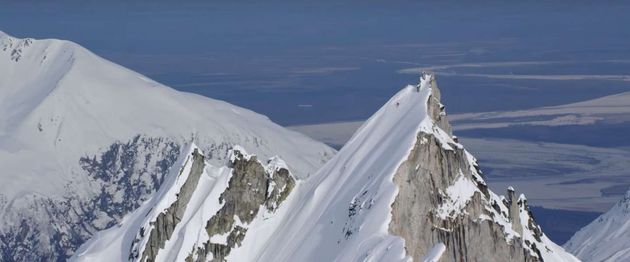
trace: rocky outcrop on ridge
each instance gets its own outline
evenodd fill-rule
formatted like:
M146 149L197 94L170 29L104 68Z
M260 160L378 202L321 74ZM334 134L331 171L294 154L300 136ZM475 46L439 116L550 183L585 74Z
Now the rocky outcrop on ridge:
M200 240L193 245L192 250L187 251L186 261L224 261L233 248L239 247L247 233L249 226L255 219L271 216L281 204L285 201L296 185L296 181L282 160L275 158L270 159L266 165L262 163L253 155L249 155L239 146L230 151L230 158L227 164L228 172L223 175L230 177L226 179L228 185L222 191L217 193L218 199L205 199L205 201L215 201L220 207L199 229L205 231L208 240ZM169 206L152 217L140 228L131 244L129 261L156 261L174 235L177 229L181 230L191 213L198 212L194 210L188 210L201 208L191 203L194 194L199 194L201 190L200 179L204 176L210 176L211 171L205 170L206 166L213 168L204 161L204 157L196 147L185 161L176 179L185 179L181 186L173 192L177 192Z
M208 236L227 235L225 243L215 243L211 240L207 241L204 245L196 250L196 261L205 261L209 254L213 257L212 261L224 261L231 249L241 245L247 231L247 226L262 212L274 212L279 205L287 198L295 185L295 180L285 167L276 168L269 170L265 170L264 166L253 156L246 157L242 152L234 150L230 164L233 171L228 187L221 195L219 201L223 206L207 223L205 227ZM190 255L191 260L194 254Z
M532 216L524 196L517 198L514 189L510 187L506 198L494 194L485 184L475 160L460 144L452 143L446 145L432 133L420 132L417 136L416 142L408 157L399 167L394 177L394 181L400 189L392 206L392 220L390 224L390 232L403 238L407 253L415 260L421 261L432 247L442 243L446 247L440 261L528 261L543 261L552 248L546 247L552 243L546 238ZM439 101L441 95L433 77L431 83L432 93L427 104L428 113L437 127L452 137L451 128L447 120L443 105ZM422 79L432 76L424 74ZM545 251L545 255L541 254L541 248Z

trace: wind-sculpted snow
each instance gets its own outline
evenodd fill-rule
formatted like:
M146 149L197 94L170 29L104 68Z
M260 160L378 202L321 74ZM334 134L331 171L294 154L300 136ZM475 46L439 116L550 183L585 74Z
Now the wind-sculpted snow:
M154 216L170 205L153 202L146 204L125 219L120 226L101 233L82 248L76 259L81 260L103 259L108 254L120 254L125 259L130 246L153 246L156 261L186 260L191 261L409 261L413 260L438 261L577 261L577 259L549 240L536 223L523 196L517 198L514 189L509 189L507 198L489 191L474 157L463 148L451 134L444 107L439 102L439 94L434 76L425 74L418 85L405 87L366 122L340 152L311 177L297 178L293 187L278 170L286 170L282 161L274 157L264 166L255 155L246 154L237 146L229 159L231 168L208 167L199 182L184 216L175 227L163 227ZM159 227L172 232L173 239L147 244L146 231ZM142 249L130 256L133 261L141 257ZM158 194L158 199L178 199Z
M279 156L296 177L306 177L314 173L335 152L329 147L272 123L268 118L227 103L191 94L178 92L97 56L72 42L50 39L46 40L18 39L0 32L0 167L0 261L47 261L64 260L72 255L76 249L96 232L118 224L123 217L149 199L159 188L183 147L194 140L205 153L206 161L214 164L225 163L230 148L239 145L264 159Z
M223 166L215 166L204 161L201 150L193 145L180 156L178 168L174 168L166 179L164 187L148 202L129 216L118 226L102 232L80 249L75 259L82 261L109 261L113 258L127 259L133 261L202 261L211 260L222 261L231 254L232 250L240 248L244 238L248 236L250 227L265 227L267 222L290 195L295 186L295 180L281 159L273 158L266 165L258 161L256 156L247 154L242 147L236 147L231 151L229 161Z
M577 261L574 257L545 237L529 212L525 199L505 198L495 194L487 188L475 159L451 136L443 105L439 104L439 93L433 75L423 75L419 85L407 87L398 93L361 127L339 153L295 193L296 200L288 204L290 212L286 214L264 248L246 248L250 253L238 257L247 260L278 261L401 261L426 259L431 260L454 261ZM254 244L246 238L243 245Z
M564 246L568 250L574 253L576 256L585 261L626 261L630 260L630 191L628 191L622 199L615 204L612 208L576 233Z
M75 253L76 247L93 235L72 259L91 261L223 261L406 261L422 259L444 261L576 261L574 257L547 239L529 211L526 198L510 191L507 198L494 193L487 187L475 159L453 136L434 76L423 74L418 85L407 86L395 95L359 129L339 153L326 162L335 152L324 145L277 126L264 117L226 103L176 91L102 59L75 44L57 40L22 40L0 34L0 70L0 181L1 239L2 260L44 261L64 260Z

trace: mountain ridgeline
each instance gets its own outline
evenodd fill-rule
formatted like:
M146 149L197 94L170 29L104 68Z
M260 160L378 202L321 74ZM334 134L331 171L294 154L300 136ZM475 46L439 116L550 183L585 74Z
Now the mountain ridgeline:
M495 194L485 183L475 159L452 135L434 74L422 74L419 84L406 86L396 94L365 123L338 153L321 143L277 125L264 116L223 102L174 90L97 56L74 43L58 40L17 39L0 32L0 166L4 167L0 175L0 261L241 261L578 261L575 257L548 239L531 214L525 197L508 188L507 197Z
M113 254L122 260L139 261L348 261L365 260L388 261L564 261L579 261L548 239L536 223L523 195L519 196L509 187L506 198L493 193L487 186L473 156L467 152L451 133L434 75L423 74L418 85L405 87L368 120L345 146L315 174L307 177L295 177L280 158L272 158L264 163L241 147L234 147L230 152L230 158L221 164L208 163L199 157L199 149L194 146L180 157L178 170L170 173L171 178L152 200L130 215L123 224L100 233L80 249L74 259L81 261L104 261Z
M282 157L295 177L306 177L315 172L336 152L328 146L273 123L266 117L227 103L188 93L179 92L104 59L72 42L53 39L40 40L15 38L0 32L0 174L0 261L65 261L73 255L78 247L99 231L120 225L125 217L151 199L167 180L170 170L177 167L178 158L194 140L207 163L225 163L232 147L237 144L263 158ZM175 207L181 213L182 206Z
M564 246L568 250L572 252L579 258L585 261L626 261L630 260L630 226L630 191L628 191L621 200L620 200L608 211L600 216L576 233Z

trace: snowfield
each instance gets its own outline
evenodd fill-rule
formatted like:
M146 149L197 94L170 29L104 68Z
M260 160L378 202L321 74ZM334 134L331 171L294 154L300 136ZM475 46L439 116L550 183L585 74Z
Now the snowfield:
M406 246L404 238L391 232L392 206L399 193L399 188L394 181L394 176L410 155L416 144L424 145L430 142L424 137L418 141L419 133L434 136L443 151L464 150L459 144L429 116L428 108L432 94L431 82L435 79L430 75L424 75L417 86L407 86L395 95L359 129L346 145L316 173L309 177L298 180L292 193L275 212L264 212L249 223L244 223L237 219L237 223L248 229L239 245L233 247L225 259L229 261L413 261L407 250L414 247ZM487 198L496 206L490 208L490 202L482 202L488 215L481 215L471 222L477 224L496 224L501 234L495 241L506 243L524 245L525 250L516 253L542 257L546 261L578 261L539 232L539 227L530 225L531 218L526 205L526 199L522 195L513 205L517 208L520 231L514 230L514 221L506 217L510 211L505 198L490 191ZM135 260L142 260L130 253L131 236L138 235L138 224L149 228L156 212L169 213L161 203L171 201L170 196L157 194L155 202L148 203L123 221L139 220L145 222L131 222L135 229L122 225L102 233L82 247L74 259L80 261L97 261L108 255ZM460 170L458 177L444 190L439 192L445 200L437 210L437 217L447 220L473 215L469 209L476 196L483 194L482 189L485 185L478 171L474 157L467 152L463 151L470 170ZM224 235L206 236L204 226L209 218L205 217L198 220L196 215L184 215L184 219L173 229L173 239L167 240L164 248L160 248L155 261L172 261L196 255L190 247L199 247L199 243L209 240L224 245L229 236ZM220 205L213 190L224 191L224 182L217 182L204 187L202 182L196 190L203 192L212 187L212 194L194 192L210 199L195 202L190 208L210 215ZM425 247L427 251L423 256L423 261L439 261L452 243L437 242L433 245ZM205 168L204 177L216 177L216 181L225 181L230 177L230 172L218 172L210 170L229 170L229 164L225 166ZM170 192L179 188L176 184L171 183ZM463 172L473 173L474 181ZM530 248L531 243L537 243L539 248ZM466 246L478 243L461 243ZM435 230L449 230L442 227ZM253 156L244 154L247 159ZM488 254L490 261L493 254Z
M193 141L205 152L209 162L224 163L229 149L234 145L239 145L262 158L281 157L296 177L304 178L314 173L336 152L323 144L275 124L266 117L233 105L194 94L179 92L97 56L84 48L72 42L52 39L40 40L15 38L0 32L0 173L0 236L4 239L0 244L0 260L64 259L72 255L74 250L95 232L117 224L123 216L138 207L157 190L182 150Z
M614 205L611 209L583 228L574 235L564 246L569 251L573 253L579 258L585 261L630 261L630 192L629 190L622 199Z
M58 40L17 39L0 32L0 166L4 167L0 175L0 260L147 261L221 260L236 261L403 261L477 260L500 261L507 259L558 261L578 261L545 236L530 214L526 198L509 191L508 198L489 191L475 160L452 135L433 75L422 74L419 84L407 86L397 93L361 127L338 153L323 144L278 126L265 117L227 103L176 91L101 58L74 43Z

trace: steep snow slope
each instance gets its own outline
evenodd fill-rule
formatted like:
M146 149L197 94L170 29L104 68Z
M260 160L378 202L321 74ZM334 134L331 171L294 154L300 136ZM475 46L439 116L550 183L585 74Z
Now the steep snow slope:
M208 162L223 163L231 146L237 144L266 159L277 155L283 158L295 176L302 178L313 173L335 152L326 146L275 124L265 117L245 109L197 95L178 92L101 58L74 43L58 40L17 39L0 32L0 168L0 260L33 260L40 257L51 260L67 257L94 232L116 224L125 214L136 208L158 188L168 170L175 162L183 146L194 140L205 153Z
M265 247L242 257L257 258L262 261L352 261L359 260L378 261L419 260L431 258L445 244L444 261L495 261L518 260L575 261L575 258L553 243L544 235L531 217L524 196L505 199L488 190L477 168L475 159L450 135L450 126L446 120L443 105L439 103L440 94L433 76L424 74L418 86L407 86L392 98L362 126L334 158L329 161L297 196L299 200L292 204L291 213L285 217L282 224ZM244 245L252 243L245 237Z
M628 191L625 196L608 211L576 233L564 246L568 250L584 261L630 261L630 191Z
M219 259L228 255L232 249L240 246L243 237L252 229L278 226L268 221L295 186L296 182L281 159L273 158L265 163L259 162L255 156L247 154L244 149L238 146L231 150L231 156L225 166L215 166L204 161L201 151L194 143L180 157L178 168L173 169L162 188L152 199L124 219L119 225L99 233L79 249L73 260L90 261L133 260L160 261L183 261L187 259L201 260L214 258ZM264 237L264 234L257 233L256 238ZM224 228L220 233L216 228Z
M213 260L248 261L444 261L577 261L577 259L549 240L534 221L524 196L517 197L513 189L509 189L507 199L488 190L474 159L451 135L434 76L422 75L419 85L405 87L368 120L339 152L315 174L305 179L298 179L284 202L277 203L277 209L266 208L265 202L256 202L249 192L269 192L269 183L239 191L244 197L230 199L231 191L258 183L230 184L227 188L219 187L221 197L208 194L207 204L187 206L195 210L206 209L204 218L199 220L182 219L176 226L156 226L154 235L168 235L153 243L143 227L127 227L125 223L83 246L75 259L87 261L113 254L139 261L155 257L159 261L166 261L176 257L162 254L178 254L177 258L189 258L195 261ZM171 225L144 211L153 207L149 204L124 220L129 221L140 218L144 225ZM224 180L232 181L243 174L255 174L231 159L227 165L233 171L222 174ZM134 236L141 249L133 241L102 252L104 246L123 235ZM175 212L157 204L157 211L167 217ZM223 208L248 206L241 212L226 212ZM185 245L168 244L179 241ZM191 243L182 238L194 239Z

